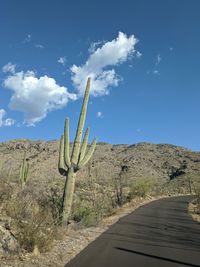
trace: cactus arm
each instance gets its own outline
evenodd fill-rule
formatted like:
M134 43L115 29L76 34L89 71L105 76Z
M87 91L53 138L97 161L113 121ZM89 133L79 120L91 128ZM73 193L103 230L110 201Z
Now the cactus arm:
M79 161L77 162L80 162L84 157L85 156L88 143L89 129L90 128L87 128L85 133L83 142L81 148L80 154L79 157Z
M64 161L64 137L62 134L60 141L59 156L58 169L60 174L64 176L66 175L66 173Z
M68 169L69 168L70 168L71 165L69 153L69 121L68 117L65 121L64 136L64 162Z
M89 97L90 87L90 78L88 78L85 93L83 103L80 115L77 129L76 134L76 135L73 148L71 162L76 165L77 165L78 161L79 154L81 142L82 137L82 133L84 125L86 114L88 101Z
M78 169L79 169L83 166L89 161L93 154L94 153L97 141L97 139L95 138L92 143L85 156L80 162L78 165Z

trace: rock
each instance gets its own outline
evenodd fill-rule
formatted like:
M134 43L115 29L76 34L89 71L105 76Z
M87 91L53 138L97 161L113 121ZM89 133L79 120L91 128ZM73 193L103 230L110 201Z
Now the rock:
M19 253L20 249L19 243L9 230L5 229L4 227L0 225L0 255L11 254L15 254Z
M32 253L34 256L39 256L40 254L39 247L38 249L37 245L35 245Z

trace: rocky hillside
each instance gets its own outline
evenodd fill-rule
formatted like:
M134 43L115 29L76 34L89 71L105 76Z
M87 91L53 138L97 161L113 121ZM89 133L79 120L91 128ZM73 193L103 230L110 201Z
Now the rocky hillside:
M72 228L85 227L98 225L102 219L114 214L119 206L130 204L131 200L140 201L145 197L188 193L197 188L195 180L191 181L191 177L196 176L199 182L199 175L182 175L187 173L194 174L200 174L200 153L191 151L180 147L165 144L159 145L144 143L132 145L112 145L104 143L99 143L92 159L78 174L70 222ZM62 201L63 189L65 179L57 171L59 142L55 141L43 142L45 141L14 140L9 142L0 143L0 259L2 263L1 257L9 256L4 262L6 267L10 255L22 255L27 252L32 253L37 248L41 252L46 252L57 242L59 249L55 256L55 263L60 255L60 248L62 244L59 240L59 230L57 226L60 216L60 209ZM25 152L30 164L28 180L25 188L21 190L19 179L19 170ZM33 266L29 261L24 265L20 262L8 266ZM68 231L60 234L61 240ZM65 247L69 247L67 242Z
M88 177L93 177L100 181L105 179L108 180L117 176L121 171L125 171L129 176L135 178L151 176L158 178L161 180L172 179L184 173L200 173L200 152L195 152L181 147L165 144L160 144L158 145L146 143L142 143L131 145L113 145L105 143L98 143L94 156L91 161L85 168L80 171L79 179L84 179ZM17 175L23 156L25 149L27 152L27 157L29 158L30 166L31 179L36 182L39 182L42 187L43 181L62 180L62 177L58 174L57 167L59 143L58 141L47 141L14 140L8 142L0 143L0 171L11 176Z

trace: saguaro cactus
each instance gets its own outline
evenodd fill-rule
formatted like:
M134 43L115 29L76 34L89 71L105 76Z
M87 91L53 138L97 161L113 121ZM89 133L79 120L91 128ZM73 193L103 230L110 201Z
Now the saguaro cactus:
M88 162L92 156L94 152L96 145L96 137L93 141L89 148L87 148L88 142L89 128L87 128L82 144L81 145L82 135L86 114L89 96L90 88L90 78L88 78L85 93L81 111L77 128L75 140L73 146L72 152L70 158L69 147L69 121L68 117L65 121L64 135L62 135L60 140L59 159L58 168L60 174L66 177L63 195L62 204L62 214L61 216L62 224L67 224L70 216L73 199L74 190L75 188L75 184L76 172Z
M26 158L26 153L25 151L24 156L20 169L20 176L19 178L22 189L23 189L27 181L28 175L29 165Z

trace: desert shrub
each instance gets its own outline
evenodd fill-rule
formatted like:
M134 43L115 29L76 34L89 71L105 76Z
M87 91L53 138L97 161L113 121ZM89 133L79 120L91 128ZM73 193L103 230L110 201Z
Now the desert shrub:
M86 226L90 226L97 225L99 222L101 218L101 213L102 212L98 213L98 208L91 204L91 202L87 201L81 201L80 203L79 201L75 207L73 214L73 220L76 222L80 222L84 225Z
M195 205L196 203L195 207L196 205L195 209L195 213L200 214L200 182L197 182L195 185L194 189L196 197Z
M60 220L62 203L62 197L63 191L62 193L62 188L55 186L56 187L51 187L47 190L45 195L43 194L42 193L38 199L38 201L39 205L44 209L49 211L53 219L54 225L58 225L60 224Z
M5 202L3 201L8 201L12 196L18 192L19 192L20 188L18 184L18 179L16 183L16 179L18 176L18 174L12 170L12 166L10 170L3 169L3 172L1 169L0 176L0 205L1 205Z
M1 176L0 179L0 205L2 205L4 201L6 201L10 199L12 195L13 189L13 188L10 183L9 183L5 177Z
M188 193L194 194L193 193L197 194L196 193L196 188L198 192L198 188L200 187L200 183L199 174L197 173L189 173L187 174L184 176L183 177L184 181L185 180L186 187L188 187Z
M91 191L88 191L86 195L86 192L79 192L79 195L74 203L73 207L72 218L74 221L88 227L88 226L92 226L97 225L101 221L103 217L111 215L114 211L112 203L112 199L110 198L108 193L104 191L104 193Z
M130 185L130 187L129 198L131 199L135 197L144 197L148 194L153 191L153 189L157 186L157 182L155 178L153 177L142 177L140 178L139 178Z
M193 194L195 193L195 189L199 183L199 175L194 173L188 173L183 175L182 175L172 180L168 181L160 187L160 193L163 194L171 195L180 194Z
M39 203L31 196L29 192L22 191L6 203L6 210L7 214L12 220L12 228L14 229L15 235L21 247L22 248L29 252L33 251L34 247L37 247L42 252L47 251L51 246L53 240L54 232L54 228L53 219L50 212L37 204Z
M119 173L117 176L113 177L112 181L112 185L114 193L114 203L113 201L114 206L121 206L127 202L128 201L127 196L128 198L127 189L128 185L129 187L128 166L124 165L122 165Z

